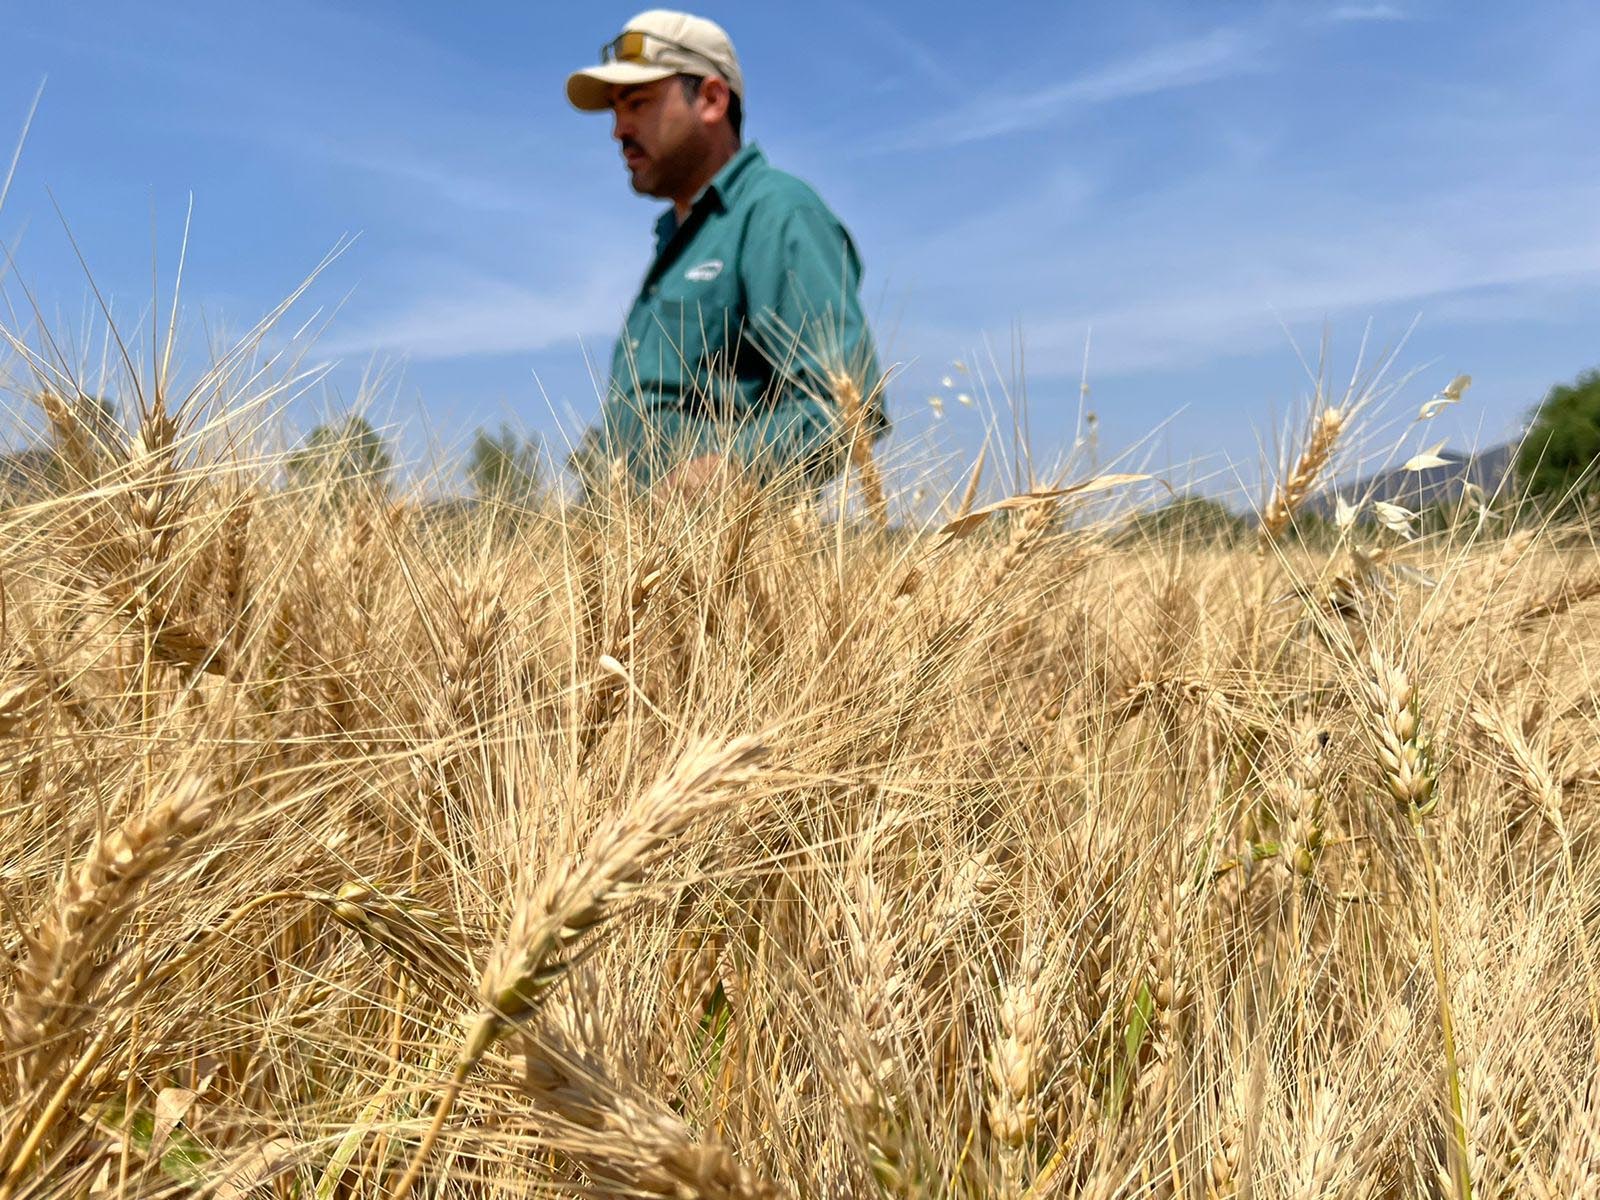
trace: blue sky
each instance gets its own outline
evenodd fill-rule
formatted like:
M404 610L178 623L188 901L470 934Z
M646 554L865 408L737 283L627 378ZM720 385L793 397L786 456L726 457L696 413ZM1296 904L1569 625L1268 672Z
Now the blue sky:
M985 419L954 396L1016 388L1019 338L1032 438L1044 454L1073 439L1084 353L1103 448L1145 442L1156 461L1253 472L1259 445L1309 388L1294 346L1314 359L1326 330L1335 374L1347 374L1369 320L1375 347L1391 345L1418 319L1397 365L1416 374L1394 400L1407 413L1461 371L1476 384L1431 437L1484 445L1508 437L1548 385L1600 363L1600 161L1592 121L1600 106L1600 10L1569 3L1299 3L817 3L700 7L732 32L748 82L746 131L776 163L813 182L856 235L885 361L905 364L890 397L901 453L972 452ZM185 282L186 352L192 364L218 330L245 328L286 293L346 234L359 235L296 311L333 317L310 356L339 364L301 410L354 401L375 364L383 365L374 405L414 456L461 444L475 426L511 420L558 443L594 414L598 370L647 260L655 204L630 193L605 120L570 110L561 83L634 13L634 5L372 3L133 5L106 0L13 4L0 48L0 137L19 129L40 79L49 77L0 226L17 255L10 302L25 282L55 328L91 329L85 281L51 202L58 203L98 282L130 325L149 303L153 252L168 286L189 201L195 206ZM951 373L960 358L983 378Z

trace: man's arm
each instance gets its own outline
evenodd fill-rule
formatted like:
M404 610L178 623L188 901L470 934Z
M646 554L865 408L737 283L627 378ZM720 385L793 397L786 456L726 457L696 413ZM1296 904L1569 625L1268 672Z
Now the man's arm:
M761 406L735 436L731 452L743 464L756 467L762 475L794 469L826 478L841 466L848 434L834 391L834 374L846 373L872 408L862 433L870 437L881 431L881 400L873 393L879 379L875 348L859 302L860 260L843 226L821 205L803 205L789 211L773 231L752 233L741 257L748 317L744 336L773 367L773 382Z

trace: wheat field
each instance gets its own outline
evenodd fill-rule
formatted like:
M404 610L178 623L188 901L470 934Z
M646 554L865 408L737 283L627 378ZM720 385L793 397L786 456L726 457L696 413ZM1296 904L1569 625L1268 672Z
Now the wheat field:
M1127 533L1107 502L1136 483L1120 476L1017 495L958 486L935 518L886 530L779 494L730 489L711 501L440 510L356 486L288 489L261 436L280 393L236 359L181 394L154 372L121 426L86 422L69 374L35 354L7 410L38 413L60 464L52 489L11 498L0 517L0 895L5 911L0 1007L0 1200L29 1196L524 1197L1600 1197L1600 869L1596 684L1600 569L1583 528L1480 520L1417 541L1359 522L1324 547L1291 536L1354 412L1317 403L1251 539L1237 546Z

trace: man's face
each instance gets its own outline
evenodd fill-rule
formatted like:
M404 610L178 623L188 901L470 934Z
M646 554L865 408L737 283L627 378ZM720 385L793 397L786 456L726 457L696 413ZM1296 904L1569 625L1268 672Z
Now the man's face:
M679 78L668 78L645 84L612 88L611 105L614 116L613 135L621 147L634 191L642 195L673 199L682 190L686 180L692 180L708 151L707 129L696 102L687 97Z

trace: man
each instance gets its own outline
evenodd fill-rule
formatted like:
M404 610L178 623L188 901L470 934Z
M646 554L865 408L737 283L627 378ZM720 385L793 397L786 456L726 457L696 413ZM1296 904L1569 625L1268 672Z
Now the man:
M610 113L634 192L672 202L655 224L656 252L616 345L600 423L576 457L581 472L619 459L639 486L692 494L738 472L762 481L818 486L839 471L853 439L873 441L887 431L874 346L859 305L860 260L848 232L809 185L769 165L758 146L741 142L745 82L726 31L709 19L653 9L634 18L601 52L601 64L570 75L566 94L578 110Z

